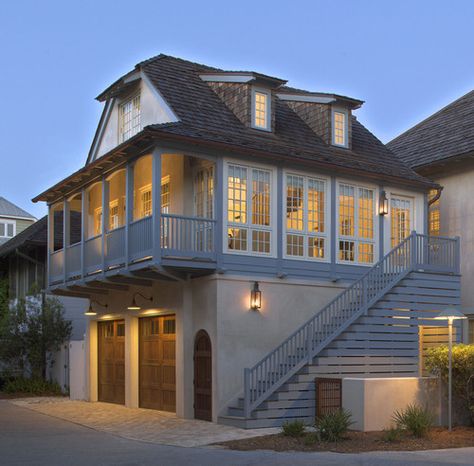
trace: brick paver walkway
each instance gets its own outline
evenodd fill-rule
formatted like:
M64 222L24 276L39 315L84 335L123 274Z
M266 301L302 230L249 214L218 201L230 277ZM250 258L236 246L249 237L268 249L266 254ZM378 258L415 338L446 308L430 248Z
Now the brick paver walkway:
M96 402L72 401L66 398L24 398L10 401L16 405L31 409L35 411L95 429L99 431L103 431L126 438L155 443L187 447L200 446L222 441L259 436L277 432L280 429L257 429L247 430L196 420L181 419L170 413L145 409L134 409L108 403Z

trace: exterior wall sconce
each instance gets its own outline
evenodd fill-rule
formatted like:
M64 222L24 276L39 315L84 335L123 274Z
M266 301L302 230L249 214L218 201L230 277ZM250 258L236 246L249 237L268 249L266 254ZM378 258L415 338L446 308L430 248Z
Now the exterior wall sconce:
M99 305L105 308L108 308L108 304L107 303L103 304L98 302L99 301L90 300L89 308L88 309L84 314L84 315L89 316L96 316L97 314L97 312L93 310L92 303L94 302Z
M380 194L379 203L379 214L382 216L387 215L389 210L389 202L385 191L383 189Z
M153 302L153 297L147 297L140 293L141 292L137 292L133 294L132 299L132 303L126 308L129 310L141 310L142 308L141 306L137 304L136 300L136 296L139 296L148 301Z
M259 289L259 284L258 282L254 282L253 288L252 288L250 296L250 309L256 311L261 309L261 292Z

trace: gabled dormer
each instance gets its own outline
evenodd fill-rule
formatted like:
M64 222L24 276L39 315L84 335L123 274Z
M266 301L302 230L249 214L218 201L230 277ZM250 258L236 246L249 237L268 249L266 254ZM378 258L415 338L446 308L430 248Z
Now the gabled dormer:
M276 92L287 81L253 72L215 72L200 74L201 79L206 82L243 124L248 127L260 131L273 132L275 128L275 106Z
M152 124L159 124L179 121L178 117L157 89L150 81L146 74L138 69L129 73L114 83L95 99L105 103L104 109L89 153L87 164L95 160L137 134L145 127Z
M338 147L351 149L352 145L352 111L360 107L363 103L363 101L333 94L317 93L313 93L285 88L277 93L277 98L286 103L317 135L321 137L326 144Z

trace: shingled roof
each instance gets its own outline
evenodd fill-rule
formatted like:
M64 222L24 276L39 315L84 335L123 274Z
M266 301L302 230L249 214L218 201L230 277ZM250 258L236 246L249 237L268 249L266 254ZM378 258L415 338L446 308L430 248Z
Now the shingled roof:
M413 168L420 168L444 161L453 157L465 156L474 153L474 91L471 91L440 110L389 142L387 146L403 160Z
M200 78L200 74L225 71L166 55L159 55L136 65L135 70L142 70L178 117L178 122L147 126L138 134L125 143L131 145L140 143L149 145L151 141L181 140L193 144L255 156L268 157L338 173L356 176L366 176L382 182L392 182L424 189L435 186L432 182L416 173L398 158L354 117L352 121L352 149L340 148L326 144L283 100L275 99L275 132L258 131L243 124L218 96L207 83ZM112 156L128 157L132 151L126 152L124 143L38 196L34 200L55 200L64 185L70 192L88 180L88 170L97 177L97 169ZM102 101L105 96L115 92L114 87L122 87L125 81L117 80L97 98ZM306 91L281 86L282 92ZM354 106L359 106L363 101L340 96L351 101Z
M35 220L35 217L30 214L16 205L4 198L4 197L0 196L0 217L24 218Z

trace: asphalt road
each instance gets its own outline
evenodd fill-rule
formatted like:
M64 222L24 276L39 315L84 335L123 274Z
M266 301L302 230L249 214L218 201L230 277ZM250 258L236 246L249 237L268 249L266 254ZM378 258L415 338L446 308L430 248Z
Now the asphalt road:
M435 465L439 464L450 465L474 465L474 448L428 452L400 453L369 453L354 455L330 453L277 453L265 451L253 452L240 452L209 448L182 448L148 443L124 439L102 432L97 431L13 405L6 401L0 401L0 466L24 465L47 466L144 465L167 466L181 465L190 466L277 465L348 465Z

